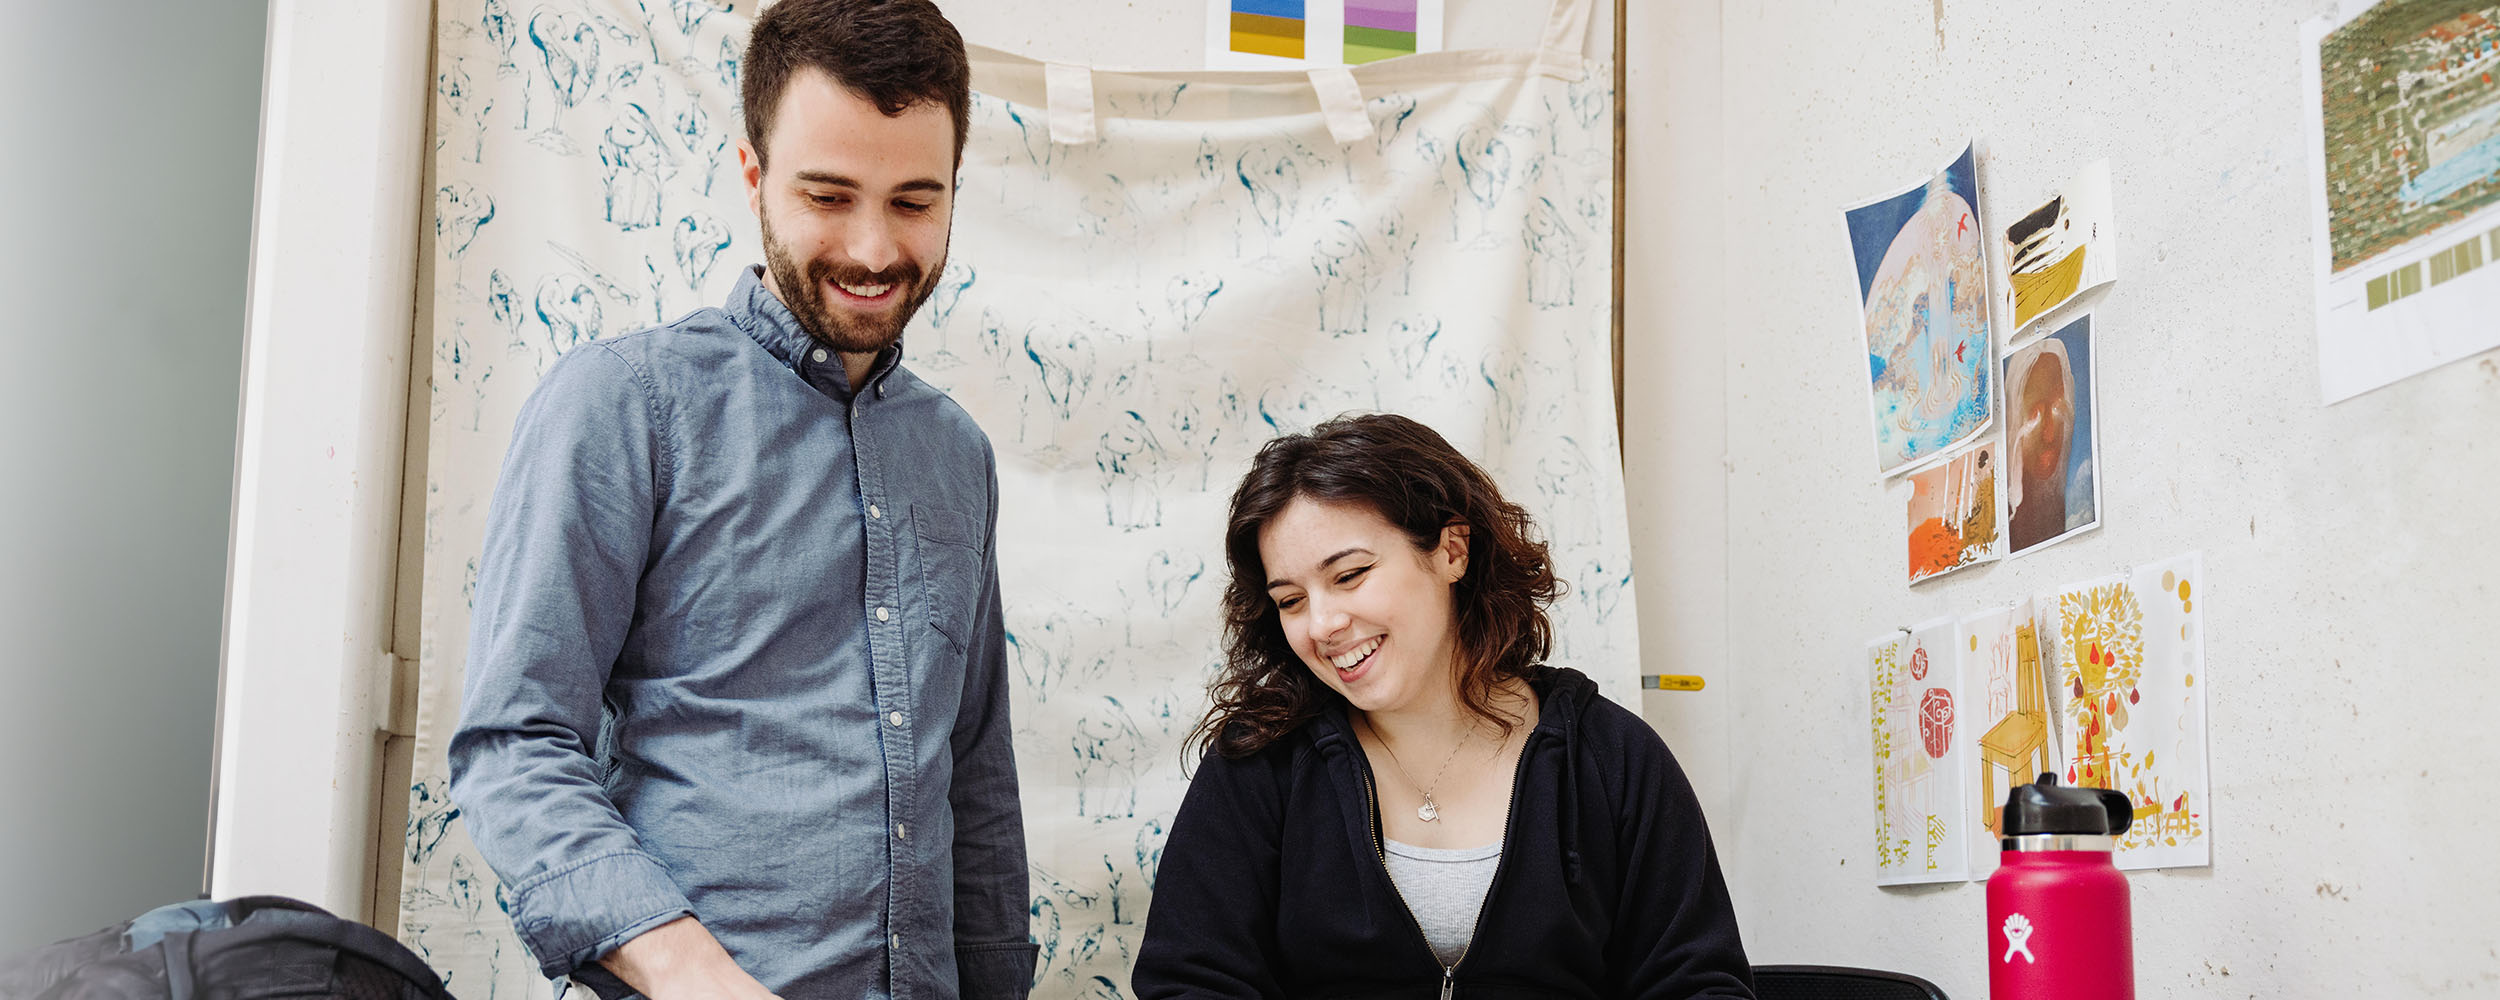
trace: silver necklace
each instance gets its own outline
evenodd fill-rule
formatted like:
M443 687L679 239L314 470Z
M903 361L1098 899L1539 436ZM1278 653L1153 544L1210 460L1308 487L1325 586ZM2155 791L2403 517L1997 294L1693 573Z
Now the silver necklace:
M1385 738L1365 719L1365 727L1371 729L1375 738L1391 757L1393 763L1410 784L1418 788L1424 801L1415 812L1419 820L1426 823L1437 822L1440 812L1432 792L1460 751L1471 740L1474 729L1469 727L1438 769L1431 784L1427 785L1416 782Z

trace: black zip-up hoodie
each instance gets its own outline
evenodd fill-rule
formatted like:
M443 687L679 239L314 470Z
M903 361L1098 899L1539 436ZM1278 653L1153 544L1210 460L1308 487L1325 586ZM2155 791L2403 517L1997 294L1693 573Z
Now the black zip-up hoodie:
M1243 760L1208 754L1195 775L1166 842L1132 985L1141 1000L1184 998L1531 997L1664 998L1753 997L1749 967L1703 817L1686 778L1657 734L1637 716L1598 695L1595 683L1574 669L1539 667L1531 681L1543 706L1520 759L1503 851L1471 942L1455 966L1442 967L1396 891L1383 861L1374 779L1341 704Z

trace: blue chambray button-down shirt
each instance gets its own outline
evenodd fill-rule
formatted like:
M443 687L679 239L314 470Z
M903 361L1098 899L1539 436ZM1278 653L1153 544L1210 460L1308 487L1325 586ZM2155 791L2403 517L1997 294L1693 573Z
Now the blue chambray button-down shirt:
M788 998L1023 998L1031 980L1026 856L1013 760L995 555L996 466L987 438L956 403L885 356L858 392L750 268L721 309L703 309L666 326L579 346L558 360L520 413L492 503L478 572L461 723L450 745L451 791L476 845L506 886L513 925L550 977L572 974L609 994L620 987L593 961L638 934L691 912L764 984Z

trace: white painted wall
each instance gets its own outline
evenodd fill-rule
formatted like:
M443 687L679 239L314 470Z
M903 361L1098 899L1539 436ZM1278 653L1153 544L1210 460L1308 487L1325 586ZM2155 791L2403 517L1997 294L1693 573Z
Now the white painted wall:
M1628 470L1646 644L1713 682L1690 724L1722 747L1694 777L1714 794L1713 819L1755 960L1873 965L1924 974L1956 997L1985 997L1983 885L1884 891L1871 885L1871 769L1862 642L1884 630L2198 548L2206 553L2214 863L2210 869L2132 874L2140 996L2430 996L2485 992L2500 976L2500 875L2484 858L2500 801L2480 790L2500 688L2486 628L2500 571L2492 492L2500 483L2500 359L2487 354L2327 409L2317 393L2297 26L2327 3L2178 4L2125 0L2043 5L1911 0L1764 2L1636 5L1632 30ZM1979 135L1984 209L2000 222L2095 157L2111 157L2124 274L2098 310L2104 528L2034 557L1911 588L1903 585L1903 497L1875 481L1842 205L1920 177Z
M253 234L248 331L229 576L211 892L220 897L259 893L289 894L359 918L367 917L381 747L391 676L389 641L418 228L431 11L425 0L351 4L272 0Z

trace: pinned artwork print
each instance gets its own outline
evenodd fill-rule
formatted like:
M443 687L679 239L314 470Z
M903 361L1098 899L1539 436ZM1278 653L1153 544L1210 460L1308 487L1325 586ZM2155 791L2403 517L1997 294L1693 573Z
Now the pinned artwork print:
M1351 66L1441 49L1446 0L1207 0L1207 67L1218 70L1267 70Z
M2112 220L2109 163L2104 159L2088 165L2058 193L2011 224L2004 232L2002 248L2008 272L2004 315L2012 316L2012 340L2020 337L2040 319L2089 290L2117 278L2116 240Z
M2002 466L1998 442L1989 440L1945 462L1909 476L1913 488L1908 507L1908 581L1913 584L1960 569L1999 559L2003 551L1997 470Z
M1940 619L1869 643L1877 885L1959 881L1967 878L1971 821L1965 785L1971 756L1961 715L1960 661L1954 651L1955 628L1951 619Z
M1994 357L1985 240L1972 148L1966 147L1957 158L1914 186L1844 209L1855 260L1879 471L1890 476L1975 438L1989 422Z
M2012 354L2006 361L2008 440L2013 468L2009 481L2007 536L2011 554L2020 555L2098 526L2100 496L2097 466L2094 382L2092 364L2092 316L2087 313Z
M1971 876L1978 879L1992 872L1999 858L1995 839L2002 835L2001 809L2011 787L2033 782L2039 774L2061 772L2052 705L2047 686L2047 653L2054 647L2044 641L2054 622L2045 629L2035 612L2035 602L2025 599L2003 608L1967 617L1960 624L1961 644L1957 647L1968 698L1964 711L1966 729L1977 748L1968 785L1977 787L1972 799Z
M2116 578L2072 586L2045 600L2057 623L2052 691L2059 704L2064 780L2070 785L2120 790L2133 802L2133 823L2119 839L2115 863L2129 869L2208 866L2211 862L2202 612L2206 589L2199 553L2190 553Z
M2332 14L2304 25L2301 54L2311 176L2312 264L2316 290L2321 391L2330 404L2499 345L2500 264L2500 3L2493 0L2343 0Z

